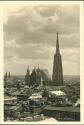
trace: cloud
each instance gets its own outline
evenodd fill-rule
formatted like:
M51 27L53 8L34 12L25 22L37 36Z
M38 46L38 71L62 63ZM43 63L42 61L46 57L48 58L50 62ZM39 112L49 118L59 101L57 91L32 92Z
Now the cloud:
M10 69L15 72L15 69L11 66L9 66L9 63L13 64L16 68L21 62L20 66L26 65L27 67L27 64L31 66L35 64L36 66L39 62L42 67L47 68L51 71L53 66L53 59L55 51L56 41L56 32L59 32L59 42L61 51L63 58L64 68L66 63L68 67L70 61L72 60L72 66L75 62L76 66L79 65L79 61L77 62L79 58L80 35L79 33L80 23L79 16L80 18L79 9L80 9L78 5L53 5L45 6L41 5L43 6L24 6L18 7L17 5L14 9L14 6L9 7L6 12L6 21L4 21L4 32L5 56L5 60L9 69Z
M79 13L78 15L79 10L78 6L74 7L76 6L71 7L73 6L66 7L58 6L57 7L53 5L52 6L42 7L30 7L25 9L24 7L17 12L10 15L6 24L4 24L4 31L5 33L4 38L6 41L9 40L15 39L16 42L20 44L27 44L29 42L34 43L38 43L38 44L43 42L44 43L52 45L56 45L53 43L55 43L54 41L56 38L56 32L58 32L62 35L68 35L73 34L73 40L75 36L75 33L79 33L79 23L76 22L79 22ZM44 15L43 13L49 14L45 16ZM79 38L77 41L77 43L79 42ZM67 13L69 12L70 14ZM71 24L74 23L73 25Z

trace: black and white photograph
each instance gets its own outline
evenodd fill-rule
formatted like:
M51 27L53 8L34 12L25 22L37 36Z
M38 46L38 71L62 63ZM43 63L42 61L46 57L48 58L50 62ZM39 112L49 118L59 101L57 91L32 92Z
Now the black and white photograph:
M45 123L52 122L50 123L80 122L81 120L81 110L80 112L81 106L81 97L80 66L80 35L81 37L80 28L80 12L81 8L80 4L71 2L73 3L60 2L62 3L54 2L40 2L36 2L38 3L32 1L28 2L24 2L24 4L20 4L20 2L13 4L11 1L11 4L4 4L3 9L3 40L4 48L3 46L4 54L3 56L4 60L3 89L4 99L3 108L4 106L3 115L3 120L8 123L13 122L11 123L19 122L23 123L27 122L31 124L32 122L39 123Z

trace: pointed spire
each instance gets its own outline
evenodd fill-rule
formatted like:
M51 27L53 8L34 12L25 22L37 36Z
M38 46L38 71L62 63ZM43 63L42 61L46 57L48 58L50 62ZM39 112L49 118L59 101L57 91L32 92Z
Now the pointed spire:
M34 65L33 71L36 72L36 67Z
M38 70L39 68L39 63L38 65Z
M9 80L10 78L10 71L9 73Z
M30 71L28 66L27 73L28 75Z
M37 68L39 71L39 65L38 63L38 68Z
M57 35L56 46L56 52L54 56L53 68L53 72L52 79L53 83L57 85L58 86L64 85L63 84L63 73L62 64L62 60L59 47L59 42L58 33L57 31Z
M41 71L40 70L39 66L38 64L37 72Z
M29 66L27 69L27 72L29 72Z
M6 73L6 78L7 76L7 71Z
M56 52L59 53L60 52L59 47L59 42L58 33L57 31L57 36L56 47Z
M7 71L5 74L5 78L7 79L8 75L7 76Z

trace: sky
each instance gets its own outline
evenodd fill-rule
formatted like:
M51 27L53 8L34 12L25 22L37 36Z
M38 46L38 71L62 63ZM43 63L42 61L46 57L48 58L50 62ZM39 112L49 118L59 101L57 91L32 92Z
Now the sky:
M3 26L4 34L4 70L8 72L10 71L12 75L13 74L18 75L22 75L26 74L26 71L29 66L31 72L34 67L38 67L38 66L42 69L48 69L48 70L51 76L52 75L54 54L55 54L56 49L56 33L59 32L59 38L60 52L62 57L63 73L65 75L79 75L80 73L80 45L80 6L78 5L57 5L59 4L53 5L55 4L49 5L26 5L20 6L19 4L17 5L9 5L4 8L4 18L3 16L4 22L4 28Z

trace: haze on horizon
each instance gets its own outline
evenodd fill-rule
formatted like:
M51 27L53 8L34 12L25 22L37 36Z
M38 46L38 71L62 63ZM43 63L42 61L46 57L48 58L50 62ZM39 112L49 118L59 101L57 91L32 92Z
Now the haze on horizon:
M19 4L15 6L13 5L6 6L4 9L4 28L3 26L4 34L4 61L5 65L4 72L11 72L11 74L21 75L25 75L27 68L29 67L31 72L35 66L38 67L38 64L41 69L48 69L49 73L52 74L53 66L53 61L56 48L56 33L59 32L59 36L60 52L62 57L63 73L65 75L79 75L80 73L80 22L80 6L78 5L43 5L27 6L29 5L19 6Z

